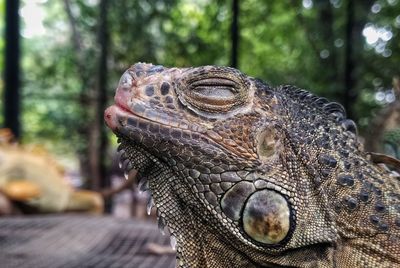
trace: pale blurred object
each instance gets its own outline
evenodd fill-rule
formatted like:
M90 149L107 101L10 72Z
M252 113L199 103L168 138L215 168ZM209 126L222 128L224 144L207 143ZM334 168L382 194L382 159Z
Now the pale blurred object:
M7 215L8 215L12 214L13 210L12 204L11 203L9 199L1 192L0 193L0 216Z
M7 128L1 128L0 131L0 145L3 144L9 144L13 142L14 140L14 135L13 135L11 130Z
M55 213L67 211L79 211L99 214L103 212L103 198L100 193L88 191L75 190L64 178L65 172L63 167L56 162L44 148L36 146L28 147L10 143L12 136L9 131L1 130L0 135L0 191L10 200L17 204L29 209L33 212L44 213Z
M29 181L24 180L20 180L10 181L5 183L2 187L2 190L5 195L12 200L19 201L23 202L28 201L34 198L39 198L41 194L39 187L36 184Z

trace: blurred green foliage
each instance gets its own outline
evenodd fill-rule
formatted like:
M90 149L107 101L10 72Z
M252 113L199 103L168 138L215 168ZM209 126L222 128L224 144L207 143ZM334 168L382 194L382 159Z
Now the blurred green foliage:
M63 1L51 1L41 0L36 2L45 15L43 19L44 33L23 38L23 116L24 142L38 142L54 145L59 152L74 153L86 142L82 137L81 128L90 118L89 106L84 105L80 98L85 95L90 98L90 90L97 71L99 48L97 41L99 9L97 0L82 0L70 1L77 31L80 37L79 43L81 51L73 44L72 28ZM262 1L246 0L240 2L240 24L239 69L248 74L262 79L273 85L293 84L334 100L341 101L345 66L344 60L346 43L345 34L347 7L345 0ZM108 55L109 71L108 99L111 104L114 90L120 76L131 64L140 61L151 62L168 66L195 66L208 64L229 65L230 39L231 1L145 0L131 1L130 0L110 1L108 16L110 39L110 47ZM391 83L393 76L399 75L400 49L399 31L400 27L400 0L380 0L376 1L357 1L356 10L356 22L361 23L359 32L354 33L363 45L355 48L355 90L359 95L354 106L361 132L365 131L375 112L392 100ZM374 42L368 43L363 35L363 28L380 37ZM331 12L332 21L325 20L325 12ZM4 11L4 0L0 0L0 13ZM365 13L357 13L361 5L366 9ZM0 49L2 52L4 40L0 39ZM84 62L84 66L77 66L78 61ZM24 0L23 7L31 0ZM27 20L23 18L25 30ZM4 61L0 60L0 71ZM1 31L4 23L0 20Z

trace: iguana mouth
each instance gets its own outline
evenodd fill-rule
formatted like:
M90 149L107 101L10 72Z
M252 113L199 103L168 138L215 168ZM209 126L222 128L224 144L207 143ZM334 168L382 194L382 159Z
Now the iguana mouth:
M105 112L104 117L107 124L115 133L121 132L121 129L127 127L133 128L137 131L142 132L161 132L161 128L169 130L169 129L188 130L194 132L198 132L200 127L194 127L184 118L180 118L176 116L177 100L173 100L171 96L167 96L169 92L173 91L169 78L174 74L169 74L161 76L156 74L164 70L164 67L141 63L133 66L124 73L119 82L114 99L116 104L108 108Z

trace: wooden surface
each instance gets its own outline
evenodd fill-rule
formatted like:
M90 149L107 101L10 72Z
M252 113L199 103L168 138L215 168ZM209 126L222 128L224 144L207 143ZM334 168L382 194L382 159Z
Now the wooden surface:
M162 236L155 224L131 219L119 219L108 217L102 217L75 215L68 215L56 216L41 216L7 217L0 218L0 267L5 268L17 267L22 268L29 267L42 268L55 267L71 268L85 267L114 268L121 267L144 268L175 268L175 254L163 254L159 255L150 253L147 247L150 243L169 246L169 235Z

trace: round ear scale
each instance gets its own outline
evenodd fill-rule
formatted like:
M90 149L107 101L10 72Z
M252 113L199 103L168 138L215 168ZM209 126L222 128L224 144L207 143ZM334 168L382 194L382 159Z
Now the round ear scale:
M242 214L242 223L244 232L252 239L264 245L270 245L270 246L282 244L287 239L289 234L290 234L293 219L288 201L284 196L274 190L264 189L265 190L258 191L252 194L248 199L244 207Z
M221 200L221 208L224 214L229 218L239 223L241 227L243 234L249 238L253 243L261 246L276 247L282 246L289 241L295 228L295 211L292 210L290 203L286 196L275 190L267 188L257 190L254 184L248 181L240 181L230 188L223 196Z

